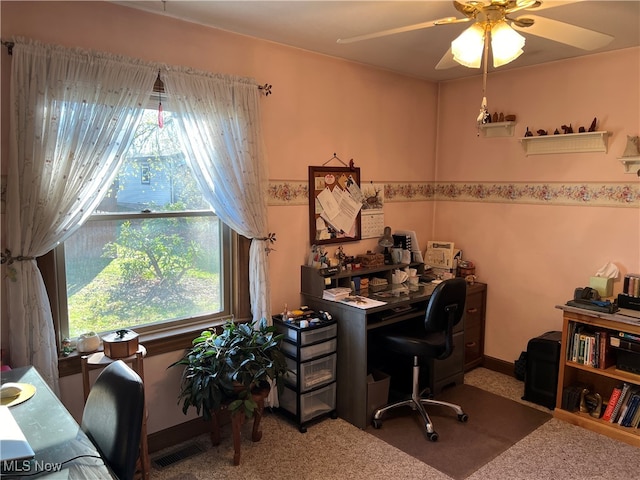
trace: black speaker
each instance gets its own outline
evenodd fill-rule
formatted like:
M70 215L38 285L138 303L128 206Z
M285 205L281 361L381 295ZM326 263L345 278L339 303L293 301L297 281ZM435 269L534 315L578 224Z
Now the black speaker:
M557 331L551 331L530 340L527 345L527 355L525 379L525 391L522 399L544 406L550 409L555 408L556 402L559 362L560 358L561 332Z

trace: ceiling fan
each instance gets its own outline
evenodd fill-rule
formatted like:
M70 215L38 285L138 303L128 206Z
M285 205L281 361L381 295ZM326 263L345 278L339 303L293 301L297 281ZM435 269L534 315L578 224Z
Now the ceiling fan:
M570 24L535 15L528 15L524 17L511 17L514 13L531 9L539 10L564 4L573 3L581 0L549 2L548 6L542 7L542 2L537 0L473 0L464 2L453 0L453 7L465 17L449 17L337 40L337 44L347 44L437 26L474 21L473 25L463 32L459 37L452 41L452 45L435 67L437 69L447 69L460 64L472 68L480 68L484 56L485 68L488 59L489 43L490 39L494 68L515 60L522 52L526 39L515 31L520 31L586 50L593 50L601 47L613 40L612 36Z

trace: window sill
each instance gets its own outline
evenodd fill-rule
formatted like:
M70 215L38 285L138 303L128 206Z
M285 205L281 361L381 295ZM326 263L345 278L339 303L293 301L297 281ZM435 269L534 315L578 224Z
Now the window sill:
M139 342L144 345L147 351L146 357L154 356L179 350L184 350L190 347L194 338L204 330L214 327L222 326L225 322L225 319L216 319L196 323L192 323L187 326L158 331L141 333L139 336ZM81 368L80 359L82 355L75 351L66 357L60 357L58 361L59 377L62 377L81 373Z

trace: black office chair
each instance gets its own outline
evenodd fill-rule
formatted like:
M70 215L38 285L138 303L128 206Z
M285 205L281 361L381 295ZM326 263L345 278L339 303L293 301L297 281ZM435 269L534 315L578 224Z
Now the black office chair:
M121 480L131 480L136 472L136 463L139 455L144 406L144 394L143 383L139 375L121 360L117 360L102 370L91 389L86 402L81 423L81 428L93 442L115 475Z
M420 359L434 359L443 360L450 356L453 350L453 328L462 319L466 297L466 281L461 278L453 278L442 282L436 286L427 306L424 324L411 322L397 327L391 327L375 338L380 346L393 352L400 354L413 356L413 382L411 398L386 405L375 412L372 423L375 428L380 428L382 423L381 419L384 413L397 407L408 406L418 411L424 420L427 436L432 441L437 441L438 435L434 430L433 425L424 405L437 405L449 407L456 412L459 421L465 422L469 419L460 406L450 403L421 397L419 386Z

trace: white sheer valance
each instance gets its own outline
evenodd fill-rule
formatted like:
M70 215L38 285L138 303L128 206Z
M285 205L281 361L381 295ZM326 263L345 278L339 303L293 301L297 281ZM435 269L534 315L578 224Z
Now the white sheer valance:
M53 389L58 391L57 350L51 312L43 281L35 260L62 242L83 224L102 199L112 182L151 92L159 70L163 71L167 91L182 119L184 146L194 161L192 167L199 176L206 196L222 220L243 235L257 239L251 246L250 290L253 316L270 318L266 249L262 239L267 237L264 163L257 100L260 94L255 81L161 65L109 54L72 49L18 39L14 41L11 75L6 249L2 259L7 262L8 276L6 281L11 361L15 366L35 365Z

